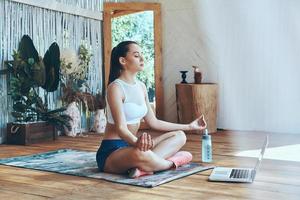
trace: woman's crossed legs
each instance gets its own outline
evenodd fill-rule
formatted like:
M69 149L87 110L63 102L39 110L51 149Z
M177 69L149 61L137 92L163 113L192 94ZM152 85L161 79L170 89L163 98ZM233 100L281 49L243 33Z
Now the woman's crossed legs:
M159 136L153 139L154 141L154 148L150 151L142 151L137 148L133 147L127 147L119 149L113 152L106 160L104 168L104 172L117 173L123 173L132 168L138 168L144 171L148 171L149 172L165 170L171 168L174 163L165 159L173 155L180 150L186 141L186 137L184 131L172 131Z

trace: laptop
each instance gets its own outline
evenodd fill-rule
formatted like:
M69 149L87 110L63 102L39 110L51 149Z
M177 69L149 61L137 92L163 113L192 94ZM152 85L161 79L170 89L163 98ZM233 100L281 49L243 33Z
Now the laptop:
M267 135L264 142L260 153L254 168L239 168L219 167L215 167L209 177L209 181L231 182L251 183L254 181L257 172L268 144L268 137Z

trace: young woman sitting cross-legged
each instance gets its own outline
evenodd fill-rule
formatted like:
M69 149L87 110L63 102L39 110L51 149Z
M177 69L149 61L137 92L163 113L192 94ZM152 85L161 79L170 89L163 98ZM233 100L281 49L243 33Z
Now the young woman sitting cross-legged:
M186 142L186 137L183 131L190 130L202 130L206 128L206 123L203 115L198 118L189 124L183 124L171 123L157 119L154 114L150 106L145 85L136 79L136 74L144 69L144 60L141 49L137 43L132 41L125 41L120 43L112 49L109 82L107 90L107 113L108 121L102 143L98 150L96 158L99 169L102 172L116 173L120 174L129 172L129 176L134 178L139 176L180 166L186 164L192 160L192 155L186 151L179 151ZM144 132L137 138L137 133L139 129L141 119L144 119L149 126L153 129L167 132L153 139L150 134Z

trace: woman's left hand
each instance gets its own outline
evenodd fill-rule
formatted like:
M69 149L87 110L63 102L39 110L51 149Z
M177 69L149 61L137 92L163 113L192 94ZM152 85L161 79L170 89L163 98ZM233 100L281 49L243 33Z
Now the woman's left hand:
M201 115L201 116L189 124L191 130L202 130L206 128L207 126L207 124L203 115Z

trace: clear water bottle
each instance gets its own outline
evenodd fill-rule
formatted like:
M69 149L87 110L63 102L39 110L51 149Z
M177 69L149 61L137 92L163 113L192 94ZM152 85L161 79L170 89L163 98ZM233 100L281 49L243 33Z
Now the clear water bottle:
M208 133L208 129L205 129L203 134L202 137L202 162L212 162L212 146L211 137Z

